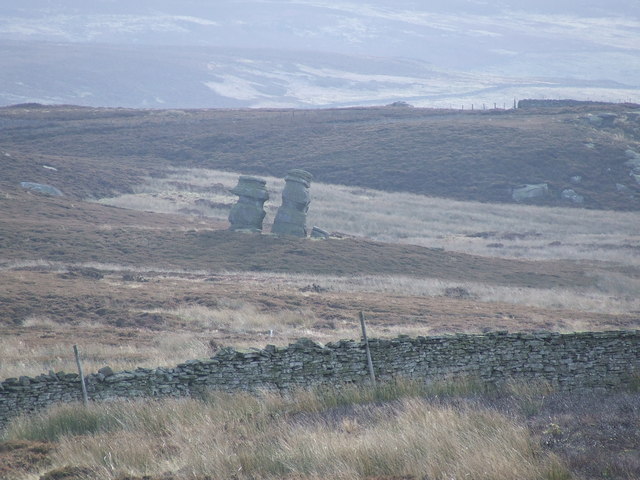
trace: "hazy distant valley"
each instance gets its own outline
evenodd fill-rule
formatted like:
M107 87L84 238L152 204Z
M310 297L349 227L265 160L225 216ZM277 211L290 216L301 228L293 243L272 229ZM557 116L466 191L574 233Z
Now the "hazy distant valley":
M510 107L514 98L568 98L622 102L640 102L640 27L639 8L626 2L608 2L605 10L595 2L492 2L466 1L421 3L374 0L363 3L312 1L220 1L212 5L199 1L173 3L143 1L130 5L120 0L85 3L66 0L53 7L47 2L30 1L0 7L0 58L4 67L0 73L0 105L30 102L75 104L93 106L156 107L323 107L385 104L403 100L417 106L481 108Z

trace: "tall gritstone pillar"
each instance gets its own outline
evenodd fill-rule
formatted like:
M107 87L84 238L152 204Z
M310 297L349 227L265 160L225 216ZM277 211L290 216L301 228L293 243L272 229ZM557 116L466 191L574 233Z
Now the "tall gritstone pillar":
M285 179L285 186L282 195L282 204L277 213L271 231L276 234L303 237L307 237L306 222L306 217L310 202L309 187L313 177L311 173L300 169L294 169L287 172Z
M238 201L232 208L228 217L231 224L230 230L237 231L247 231L258 233L262 232L262 224L266 213L264 210L264 202L270 198L265 186L267 181L255 177L242 175L239 178L238 185L229 191L239 197Z

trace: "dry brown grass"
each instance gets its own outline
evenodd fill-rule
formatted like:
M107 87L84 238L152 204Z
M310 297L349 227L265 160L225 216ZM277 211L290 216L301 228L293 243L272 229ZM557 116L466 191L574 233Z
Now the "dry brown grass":
M265 273L257 275L267 280L273 280L300 287L311 284L316 284L331 291L344 293L371 292L422 297L431 297L450 296L452 291L461 292L462 298L469 298L477 302L496 303L505 303L552 309L608 313L630 313L640 311L640 300L634 293L640 289L640 279L631 278L620 273L598 272L598 288L558 288L552 289L511 287L470 282L455 282L432 278L419 278L400 276L366 275L362 276L337 276Z
M292 478L363 479L375 477L412 478L473 478L493 480L564 478L553 475L566 471L555 457L542 450L524 425L498 412L480 407L443 405L414 397L418 391L393 403L368 403L370 395L353 389L342 396L353 401L346 410L329 406L334 400L333 394L303 392L288 399L267 393L260 399L245 394L215 395L207 402L191 400L93 405L73 415L69 407L59 407L37 418L17 420L9 429L7 438L44 437L57 442L52 468L70 465L89 467L95 479L112 480L124 475L140 476L169 474L175 479L263 479Z
M20 321L4 322L0 339L0 378L36 375L50 371L76 371L72 348L75 343L80 347L87 374L107 365L117 370L174 365L189 359L210 357L219 347L230 346L237 348L262 347L267 344L286 345L303 336L322 343L361 336L357 319L359 311L366 312L371 336L379 338L457 333L479 333L495 330L523 331L550 330L562 332L640 328L636 311L640 310L638 298L632 293L633 285L614 275L604 287L609 293L588 288L544 289L495 286L478 283L383 275L339 276L253 272L201 272L93 263L71 265L42 261L17 263L0 268L0 284L14 299L8 312ZM68 274L90 268L104 276L100 279Z
M90 342L81 342L80 350L85 373L93 373L107 364L116 370L131 370L140 366L153 367L164 365L169 366L194 358L205 358L213 353L209 342L196 332L179 331L166 335L160 335L143 345L124 341L118 345L98 340ZM73 372L77 370L72 348L73 339L52 344L37 343L23 339L24 335L15 335L7 334L0 338L0 379L28 375L34 376L51 371ZM28 322L27 331L31 330L35 333L44 331L46 336L57 332L60 336L68 335L69 326L53 322L47 319L43 320L34 319ZM105 329L104 325L86 323L76 326L86 335L93 331L97 337Z
M513 287L474 282L459 282L433 278L422 278L394 275L380 275L334 276L330 275L260 272L212 272L204 270L187 270L176 268L171 269L149 265L124 265L95 262L86 262L74 264L42 260L0 262L0 272L26 268L39 268L61 273L67 272L71 268L91 268L106 272L126 272L136 274L162 274L165 280L173 279L178 282L200 282L202 278L212 275L229 275L243 282L248 280L262 282L275 283L292 288L303 288L315 284L325 290L344 293L363 292L376 292L409 296L430 297L446 296L448 290L457 288L466 291L469 297L478 302L507 303L544 308L607 313L632 313L640 311L640 299L636 294L640 289L640 278L620 272L593 268L591 274L596 280L594 287L552 288ZM313 318L313 312L297 309L292 315ZM145 310L149 313L174 313L180 317L180 312ZM258 312L244 311L245 319ZM269 319L259 319L258 323L262 322L269 328ZM105 279L106 283L119 285L123 283ZM198 317L196 307L192 307L192 316ZM41 323L47 319L45 315L37 317ZM140 287L140 284L129 284L131 288ZM229 309L239 315L238 308Z
M183 305L171 310L157 310L148 312L173 315L190 325L197 328L210 330L223 329L242 333L269 332L281 334L285 331L295 331L300 335L317 320L314 314L309 309L288 310L277 312L261 312L253 305L247 302L221 299L219 307L213 308L200 305Z

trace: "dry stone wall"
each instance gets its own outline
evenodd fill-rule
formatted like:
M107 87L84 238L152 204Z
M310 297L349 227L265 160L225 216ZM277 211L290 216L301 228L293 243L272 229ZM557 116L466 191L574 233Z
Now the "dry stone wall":
M589 106L604 105L602 106L611 105L604 102L584 101L568 99L526 99L522 100L519 100L517 105L519 109L532 108L543 108L547 107L556 108L564 107Z
M430 380L459 375L470 376L492 383L499 383L510 378L547 380L561 389L610 388L622 385L636 372L640 372L640 331L617 331L564 334L552 333L493 333L482 335L459 335L411 338L403 336L393 339L372 339L370 345L376 376L382 380L400 377ZM364 343L345 340L323 346L304 338L286 347L268 346L261 350L239 351L225 348L209 359L188 361L173 368L139 368L134 371L112 372L107 368L86 377L89 399L96 401L123 399L198 396L211 389L230 391L267 389L283 391L322 384L361 383L368 379ZM37 411L56 403L81 401L80 377L76 374L50 372L46 375L5 379L0 385L0 428L15 414Z

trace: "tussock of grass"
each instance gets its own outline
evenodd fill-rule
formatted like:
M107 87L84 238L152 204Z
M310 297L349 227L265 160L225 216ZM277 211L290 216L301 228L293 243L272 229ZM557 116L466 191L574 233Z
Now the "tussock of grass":
M44 414L39 414L29 418L23 417L12 423L10 428L5 435L10 439L17 439L35 441L54 442L66 436L88 435L113 429L118 423L117 418L109 414L106 409L80 407L76 405L62 405L54 407Z
M296 391L293 395L287 397L271 396L270 402L279 401L279 408L285 408L290 413L317 413L327 410L345 406L390 402L405 398L414 398L446 392L451 393L450 383L447 381L435 382L431 384L413 380L399 378L394 381L377 383L373 386L342 385L338 388L321 386L312 389ZM460 379L460 384L466 384L466 379Z
M182 305L170 310L154 310L149 313L159 313L173 315L192 326L205 329L224 329L230 331L241 332L270 331L279 330L282 334L284 330L290 330L295 329L299 332L310 326L316 319L315 315L308 309L284 310L277 312L261 312L253 305L247 302L239 301L229 303L223 300L219 307L213 308L200 305Z
M426 386L408 382L369 388L346 387L342 389L297 392L288 397L266 393L259 398L246 394L215 394L204 400L189 399L146 402L57 407L44 414L16 420L9 427L5 438L37 438L57 441L57 451L52 468L68 465L90 467L97 479L111 480L123 475L159 475L170 471L176 479L261 479L294 478L362 479L378 476L421 478L474 478L492 480L562 478L553 473L565 471L558 460L541 450L524 426L495 411L479 407L446 405L426 400L423 396Z
M508 382L505 386L506 392L510 394L515 401L517 407L522 415L526 417L530 417L536 415L542 410L546 396L552 393L554 389L551 384L545 381L526 381L518 380Z

